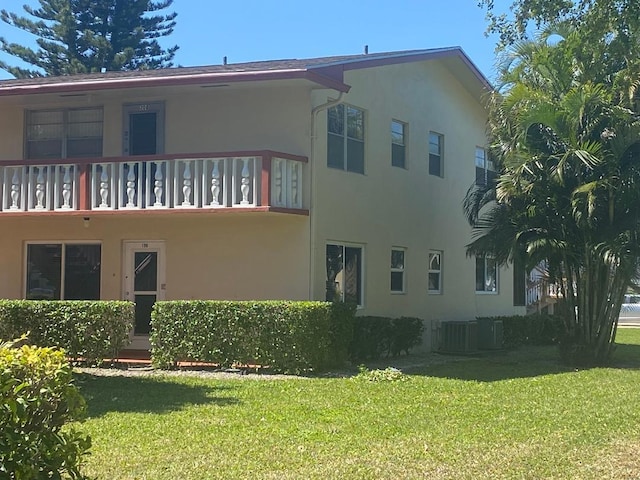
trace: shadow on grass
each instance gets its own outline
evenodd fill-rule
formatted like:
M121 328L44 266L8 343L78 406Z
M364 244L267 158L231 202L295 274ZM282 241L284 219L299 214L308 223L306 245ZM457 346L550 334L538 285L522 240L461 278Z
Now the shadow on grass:
M406 357L390 358L364 364L369 369L383 369L389 366L395 367L410 375L443 378L467 381L494 382L522 378L528 378L572 372L577 369L562 363L558 346L523 346L514 349L501 351L487 351L476 355L462 356L431 354L426 356L412 355ZM640 345L618 343L609 364L602 367L621 369L640 369ZM583 370L589 367L578 367Z
M472 357L462 360L446 361L414 370L406 371L412 375L419 375L467 381L486 382L497 382L511 379L528 378L566 373L573 369L560 363L560 359L553 360L543 359L534 360L525 356L513 355L511 351L504 353L493 353L489 356Z
M640 369L640 345L623 343L616 343L613 354L611 367L615 368L636 369Z
M407 375L443 378L466 381L493 382L518 378L524 378L563 373L572 370L560 362L556 347L522 347L517 349L494 351L486 351L468 355L453 355L436 353L411 355L365 362L362 364L369 370L384 369L388 367L397 368Z
M88 374L81 374L76 377L76 382L88 405L88 417L92 418L99 417L110 412L120 412L161 413L179 410L188 405L196 405L213 404L219 406L226 406L238 404L238 399L231 397L218 395L216 393L231 389L229 387L198 385L178 383L160 379L143 377L99 376Z
M520 378L527 378L571 372L577 369L584 370L590 367L573 367L562 363L558 346L540 346L534 347L528 346L511 350L487 352L477 355L458 357L443 355L433 355L431 361L421 366L417 365L404 368L398 367L407 374L461 380L483 382L492 382ZM640 345L617 343L612 357L609 363L600 367L604 368L610 368L634 370L640 369ZM393 365L393 361L388 364Z

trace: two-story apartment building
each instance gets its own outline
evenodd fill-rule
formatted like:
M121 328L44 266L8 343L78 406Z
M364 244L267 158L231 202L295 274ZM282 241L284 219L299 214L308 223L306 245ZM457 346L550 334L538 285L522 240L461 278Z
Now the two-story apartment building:
M471 233L462 213L462 199L470 185L491 175L491 165L484 151L486 114L482 101L489 84L460 48L451 48L323 58L1 81L0 88L0 298L128 299L136 302L136 339L148 334L150 308L157 299L344 299L357 302L363 315L418 316L429 321L523 312L523 307L514 307L513 271L497 268L490 258L468 258L464 252Z

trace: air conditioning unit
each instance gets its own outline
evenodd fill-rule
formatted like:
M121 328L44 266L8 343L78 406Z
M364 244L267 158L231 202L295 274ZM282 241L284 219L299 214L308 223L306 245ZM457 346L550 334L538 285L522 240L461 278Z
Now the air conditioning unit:
M457 353L466 354L476 352L478 348L477 325L477 321L442 321L440 324L440 334L439 351L443 353Z
M491 318L481 318L477 320L478 336L478 349L493 350L502 349L504 345L504 328L502 320L495 320Z

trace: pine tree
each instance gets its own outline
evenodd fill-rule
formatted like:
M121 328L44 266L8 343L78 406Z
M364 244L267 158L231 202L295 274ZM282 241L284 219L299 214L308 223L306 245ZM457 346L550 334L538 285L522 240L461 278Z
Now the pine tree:
M4 10L0 10L0 20L10 25L37 36L37 49L9 42L0 36L0 50L25 62L36 69L20 68L0 61L0 67L17 78L27 78L44 76L109 71L167 68L173 66L172 61L179 47L175 46L165 49L159 44L158 39L170 35L175 25L176 13L164 14L158 13L172 5L173 0L39 0L40 6L35 8L25 5L24 9L29 16L22 16Z

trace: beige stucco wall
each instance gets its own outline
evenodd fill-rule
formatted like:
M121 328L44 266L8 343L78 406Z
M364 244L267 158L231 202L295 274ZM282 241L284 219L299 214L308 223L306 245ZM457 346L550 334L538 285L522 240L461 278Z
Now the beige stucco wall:
M23 139L24 117L24 109L18 105L11 103L0 106L0 160L12 160L21 159L23 155Z
M475 260L465 255L465 246L470 240L470 229L462 214L463 197L475 178L474 149L485 144L485 113L480 103L437 61L407 64L346 72L346 82L353 87L343 100L365 111L365 175L333 169L326 166L326 111L319 114L317 120L317 140L313 155L314 191L312 217L314 272L314 297L323 298L325 286L325 247L328 242L337 241L364 245L364 304L361 314L398 316L411 315L430 320L463 320L485 315L508 314L523 311L513 307L512 272L509 268L499 271L499 294L476 294L475 289ZM391 119L408 123L407 169L391 167ZM393 246L406 248L406 294L391 294L390 289L390 254ZM428 136L430 130L444 135L444 178L428 175ZM427 291L428 250L443 250L443 294L430 296ZM336 95L325 91L314 94L314 104L318 106Z
M158 102L165 102L165 153L225 152L269 149L304 156L308 155L310 114L308 85L270 86L256 86L252 87L242 86L214 88L187 87L111 90L90 93L82 97L61 97L57 95L34 95L30 97L0 97L0 160L14 160L23 158L24 109L75 108L98 106L104 107L103 153L105 157L122 155L123 106L130 104Z
M157 215L109 213L105 215L91 214L90 228L83 228L82 216L69 217L62 213L46 217L29 214L19 217L0 216L0 298L21 298L24 294L24 242L29 241L65 241L98 240L103 242L102 297L109 299L122 298L122 241L127 240L165 240L167 255L167 299L309 299L309 218L305 216L247 212L187 214L175 210ZM194 86L95 91L82 96L38 95L0 97L0 160L10 161L23 159L25 111L30 109L104 107L103 156L116 157L123 155L123 110L127 105L160 102L164 103L164 154L269 150L304 156L309 156L309 85L295 82L289 85L267 84L234 85L216 88ZM302 174L303 206L308 206L309 176Z
M309 288L308 216L240 212L236 213L221 213L145 215L92 215L88 227L84 227L83 217L59 215L0 218L0 289L0 298L23 298L26 260L25 244L30 241L73 242L100 241L102 245L101 280L101 295L103 299L123 299L123 242L127 240L152 241L163 240L166 248L166 299L307 299Z

